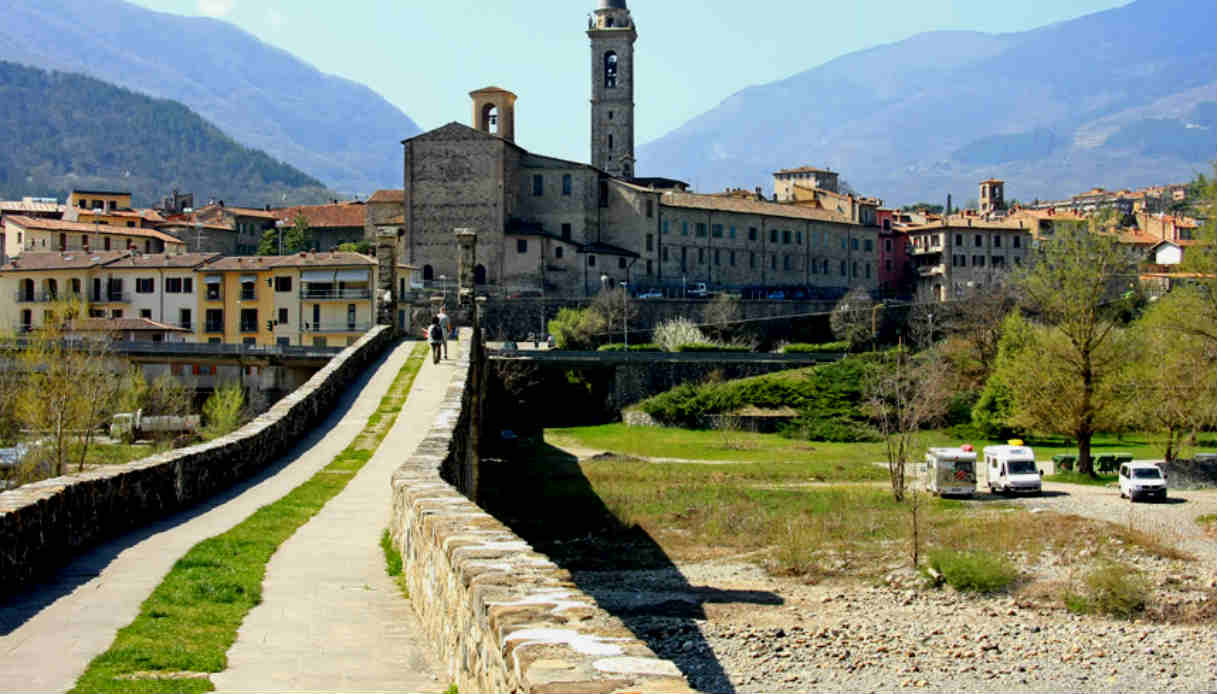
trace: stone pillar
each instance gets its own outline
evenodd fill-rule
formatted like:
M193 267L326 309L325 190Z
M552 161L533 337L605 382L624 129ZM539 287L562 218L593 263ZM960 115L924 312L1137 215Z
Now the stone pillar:
M474 269L476 265L476 249L477 233L471 229L465 228L458 228L454 230L460 247L460 252L458 276L458 300L460 305L475 311L475 305L473 300L475 284Z
M398 287L398 236L396 228L386 227L377 227L376 232L375 250L378 268L377 294L374 298L376 302L377 324L396 326L397 309L399 304Z

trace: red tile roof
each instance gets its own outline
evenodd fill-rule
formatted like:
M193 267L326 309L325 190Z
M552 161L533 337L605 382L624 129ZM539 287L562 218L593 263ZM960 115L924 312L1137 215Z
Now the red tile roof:
M283 208L273 210L280 220L290 224L299 216L304 216L308 221L310 227L321 228L363 228L365 220L365 206L360 203L339 203L337 204Z
M173 236L154 229L74 222L18 216L11 216L6 218L6 222L11 222L27 230L36 230L58 232L93 233L102 233L117 236L131 236L156 239L169 243L180 244L181 240Z
M828 222L849 223L849 219L837 213L824 209L794 205L729 197L668 192L663 194L660 199L662 205L669 207L714 211L730 212Z
M383 203L404 202L404 190L398 189L391 189L387 190L378 190L366 201L369 203Z
M326 267L373 266L377 264L375 259L358 253L340 252L330 253L300 253L282 256L236 256L219 258L203 267L201 271L256 271L290 267Z
M129 255L131 251L104 251L26 252L0 267L0 272L83 269L104 265Z

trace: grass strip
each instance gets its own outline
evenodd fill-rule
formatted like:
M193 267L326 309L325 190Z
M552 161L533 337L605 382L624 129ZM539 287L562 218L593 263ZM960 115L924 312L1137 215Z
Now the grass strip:
M207 675L227 668L227 653L236 638L238 628L249 611L261 602L261 591L267 562L280 545L343 489L368 460L390 430L404 404L428 349L425 344L416 345L376 410L355 440L321 471L277 501L262 507L229 531L198 543L180 559L141 607L140 613L132 623L119 631L111 647L93 660L72 692L207 692L215 689Z
M403 572L403 560L401 554L394 547L390 531L387 527L383 532L380 543L385 556L386 564L386 574L394 579L404 598L409 598L409 592Z

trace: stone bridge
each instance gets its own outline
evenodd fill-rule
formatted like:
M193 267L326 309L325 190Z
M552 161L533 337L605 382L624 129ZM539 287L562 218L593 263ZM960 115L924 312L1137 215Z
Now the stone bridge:
M209 676L218 690L380 690L441 691L450 683L465 691L688 691L687 680L672 662L660 659L617 618L576 587L572 577L480 507L480 435L485 415L488 366L477 335L465 329L453 360L424 366L396 423L363 470L309 522L281 546L268 564L261 603L246 616L222 672ZM380 327L332 358L307 382L243 428L221 439L142 460L35 483L0 494L0 584L6 588L0 612L0 690L66 690L137 614L144 599L191 545L224 532L312 476L355 439L413 346L395 341L390 328ZM408 600L385 574L377 541L386 526L403 561Z

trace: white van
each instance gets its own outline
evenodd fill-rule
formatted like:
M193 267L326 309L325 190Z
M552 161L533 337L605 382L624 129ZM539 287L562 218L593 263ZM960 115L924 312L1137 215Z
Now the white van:
M926 452L924 470L924 489L939 496L956 495L973 496L976 488L976 472L975 468L977 456L971 444L954 448L931 448Z
M1166 498L1167 483L1165 475L1156 464L1143 462L1123 463L1119 470L1120 497L1126 497L1135 502L1139 498L1153 498L1162 500Z
M1042 474L1036 464L1033 450L1023 444L1022 440L1011 440L1008 445L984 447L984 455L988 485L991 493L1025 493L1038 494L1042 493Z

